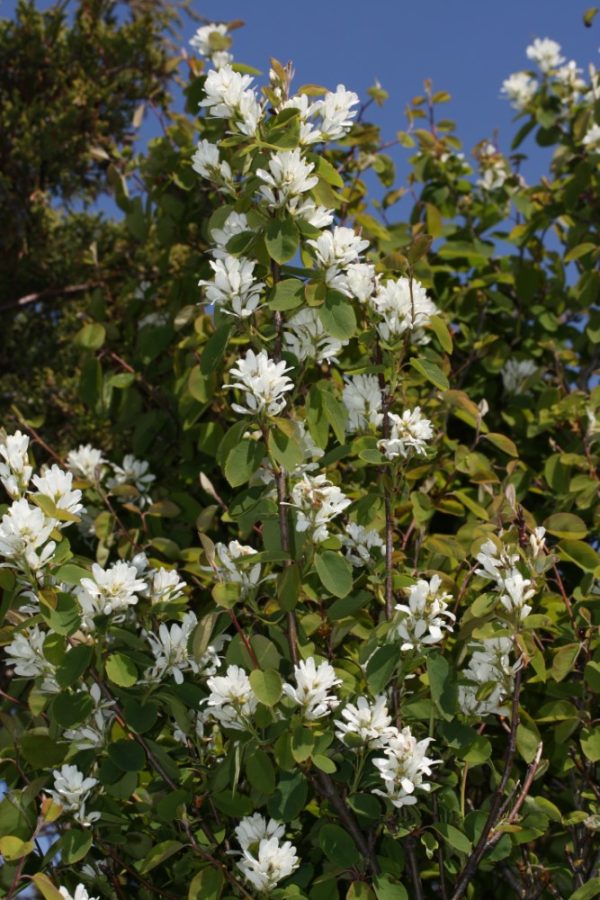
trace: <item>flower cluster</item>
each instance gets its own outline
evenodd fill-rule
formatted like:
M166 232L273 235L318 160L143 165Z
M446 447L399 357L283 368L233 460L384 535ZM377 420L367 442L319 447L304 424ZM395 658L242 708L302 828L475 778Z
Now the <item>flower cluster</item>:
M287 374L291 369L284 361L276 362L268 357L265 350L257 354L250 348L230 371L237 380L224 387L231 389L236 388L243 391L246 406L236 403L232 403L232 409L242 414L255 416L263 414L276 417L283 409L286 402L286 393L293 390L294 384Z
M345 496L339 487L333 484L322 474L314 476L304 474L301 480L295 483L292 490L292 503L297 508L296 529L299 532L309 531L314 542L319 543L326 540L329 535L328 525L332 520L343 512L350 504L351 500Z
M372 763L377 769L385 787L384 791L377 788L372 792L387 797L396 808L417 804L417 799L414 794L416 790L431 791L431 784L423 778L432 774L432 766L440 764L441 760L435 760L425 756L432 739L428 737L418 742L409 728L405 727L401 731L397 731L390 737L384 750L384 757L375 758Z
M499 550L493 540L488 540L482 546L476 558L482 568L476 569L476 574L488 579L493 579L496 583L496 589L499 593L500 602L510 616L520 620L526 618L532 609L528 602L535 594L535 589L531 580L524 577L516 565L520 558L518 553L511 553L503 547Z
M98 783L97 778L87 777L74 765L64 764L59 771L54 769L54 788L48 792L55 802L59 804L68 812L73 813L73 818L82 825L86 827L91 825L100 818L100 812L86 812L86 804L93 789Z
M434 434L431 422L423 416L419 406L411 410L406 410L401 416L394 413L388 413L389 437L379 440L378 445L388 459L393 459L399 457L406 458L412 450L417 454L424 455L427 451L427 442L433 438Z
M448 610L448 603L452 598L451 594L441 590L442 583L439 575L434 575L430 580L420 579L409 589L408 602L404 604L397 604L395 609L398 614L396 622L390 633L390 638L402 640L401 651L416 650L439 643L444 637L444 632L452 632L455 615Z
M257 812L242 819L235 829L235 835L242 851L241 858L237 863L239 869L250 885L261 893L272 891L278 883L288 877L299 865L296 849L290 841L281 841L285 834L285 826L273 819L267 820Z
M294 667L295 686L288 684L283 684L283 690L287 697L300 707L304 718L309 721L319 719L327 715L339 705L339 699L331 692L341 681L337 676L333 667L328 662L322 662L318 665L313 657L309 657Z

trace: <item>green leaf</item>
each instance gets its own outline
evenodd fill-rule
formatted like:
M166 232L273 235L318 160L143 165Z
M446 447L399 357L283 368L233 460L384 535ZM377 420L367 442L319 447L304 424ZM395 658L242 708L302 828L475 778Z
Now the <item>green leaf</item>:
M67 744L61 744L51 738L46 734L29 732L23 735L20 741L20 752L26 761L35 768L42 768L54 766L60 764L64 759L69 748Z
M555 653L551 670L551 676L557 682L561 681L572 671L576 660L581 648L579 643L573 643L563 646Z
M60 687L65 688L69 687L77 681L90 664L93 654L93 650L91 646L81 644L76 646L69 650L63 662L56 670L56 679Z
M319 769L327 774L334 774L338 769L332 759L323 754L317 753L313 755L312 760L313 764Z
M600 727L596 727L591 730L586 728L582 732L580 741L582 749L586 757L592 762L596 762L600 761Z
M208 340L202 349L200 360L200 369L203 375L208 375L216 369L222 360L227 346L232 329L230 325L225 325L216 330Z
M578 259L596 250L598 246L594 243L590 242L584 242L573 247L564 255L564 262L567 263Z
M92 834L90 830L85 831L80 829L72 828L64 834L60 840L60 846L61 858L65 863L70 865L79 861L85 857L91 847L92 841Z
M360 857L358 849L353 839L346 830L338 825L332 824L326 824L320 829L318 839L320 848L328 859L335 865L341 868L351 868L355 866Z
M80 346L86 349L93 350L98 350L103 346L106 336L106 330L104 326L98 323L88 323L82 327L75 337L75 342Z
M149 852L138 869L141 874L145 874L164 862L180 850L184 846L181 842L174 840L167 840L154 846Z
M427 327L433 331L441 346L446 353L451 353L453 348L452 336L444 320L439 316L432 316L429 320Z
M570 895L569 900L592 900L600 895L600 877L595 877L590 880L584 885L580 887L571 894Z
M105 666L106 675L111 682L121 687L130 687L137 683L138 677L138 672L134 662L129 657L122 653L112 653L107 659Z
M292 754L297 763L301 763L309 759L313 752L314 746L314 736L312 731L305 726L299 725L292 731L291 746Z
M292 563L284 568L277 578L277 599L281 609L288 612L294 609L298 601L301 587L301 580L300 571L297 563Z
M282 264L293 258L298 250L299 246L299 233L296 225L291 218L286 218L282 220L274 220L270 222L267 228L265 239L266 246L270 257L277 263Z
M52 710L54 718L58 724L65 728L70 728L79 723L87 719L92 714L94 707L94 703L91 696L87 693L82 692L77 694L60 693L53 701Z
M366 882L362 881L355 881L350 886L346 896L346 900L376 900L376 895Z
M435 830L439 833L450 846L462 853L470 853L472 849L472 844L465 834L452 825L444 823L434 825Z
M585 680L590 690L595 693L600 693L600 661L590 661L585 665L584 676Z
M210 866L198 872L191 881L188 894L188 900L217 900L221 897L225 882L224 876L221 870Z
M588 529L584 521L578 516L571 513L556 513L548 517L542 524L549 533L557 537L578 540L584 538L587 534Z
M518 458L519 454L516 444L509 438L505 435L497 433L490 433L485 434L481 436L487 440L503 452L512 457Z
M327 291L325 302L318 310L319 318L326 332L333 337L342 341L348 340L355 334L357 325L355 313L351 301L340 293L333 291Z
M90 570L84 568L73 563L66 563L53 573L57 582L73 585L78 585L82 578L89 578L91 574Z
M351 563L339 552L327 550L315 555L315 568L324 587L333 595L340 598L346 597L352 589L353 583L353 573Z
M425 359L418 359L413 358L410 365L436 387L440 390L447 390L449 387L449 382L447 377L437 365L429 360Z
M34 848L34 844L32 840L24 841L18 837L10 835L0 837L0 852L7 862L23 858L31 853Z
M456 712L458 691L456 682L449 664L445 657L438 653L433 653L427 656L427 671L432 699L446 720L451 719Z
M593 548L586 543L578 540L561 540L557 546L561 558L574 563L580 568L585 571L594 572L600 563L600 558Z
M378 694L386 687L400 660L400 653L397 645L389 644L377 649L368 660L366 671L367 683L372 694Z
M45 900L64 900L64 896L55 886L51 881L48 876L43 873L38 872L32 876L32 880L36 887L40 892Z
M225 476L232 487L237 487L247 482L260 466L265 454L265 449L262 443L251 440L241 440L230 452L227 457L224 469Z
M268 447L269 455L281 466L290 471L292 471L304 462L305 458L304 450L295 433L290 435L284 433L276 427L271 429L268 436Z
M255 747L249 753L246 760L246 772L248 780L253 788L263 794L268 795L274 794L276 782L275 771L269 755L259 748Z
M388 876L383 875L376 878L374 884L374 888L377 900L409 900L409 896L406 890L402 884L392 882Z
M275 705L281 697L282 691L282 683L281 678L275 670L270 669L263 671L255 668L250 674L250 683L253 691L258 700L265 705L271 707Z
M212 587L211 594L216 604L221 607L227 609L231 609L239 602L241 594L239 582L219 582Z
M142 747L133 740L121 739L109 745L108 750L108 755L111 761L122 770L128 772L137 772L144 768L146 761L145 753Z
M283 311L294 309L303 304L304 300L304 283L297 279L284 279L276 284L268 304L272 310Z
M300 772L290 773L282 771L275 793L269 799L267 803L267 809L271 817L287 822L291 821L298 816L306 804L308 796L308 785L305 776Z
M343 444L345 440L345 430L348 417L348 412L344 404L336 398L333 394L326 390L320 392L322 406L325 417L340 444Z

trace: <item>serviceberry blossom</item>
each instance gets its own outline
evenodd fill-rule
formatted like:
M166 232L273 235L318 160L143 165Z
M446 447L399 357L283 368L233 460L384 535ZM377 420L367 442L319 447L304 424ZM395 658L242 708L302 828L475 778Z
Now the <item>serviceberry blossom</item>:
M542 73L547 74L565 62L565 58L561 54L561 45L549 38L536 38L531 45L527 47L526 52L527 57L535 62Z
M377 288L377 278L374 265L362 262L349 264L342 279L340 277L337 282L337 289L343 293L358 300L363 303L369 301Z
M41 494L51 499L57 509L65 511L73 515L77 515L84 509L80 501L82 496L81 490L72 490L73 476L72 472L66 472L55 463L41 475L34 475L32 479L33 484Z
M369 426L380 427L383 419L382 408L382 393L377 376L373 375L362 374L354 376L346 376L342 400L348 412L348 419L345 430L349 433L366 430Z
M397 730L392 724L392 718L388 710L386 696L378 695L372 704L364 695L357 699L356 704L349 703L341 710L341 715L345 721L337 720L336 725L336 736L344 743L351 747L362 744L371 749L383 749Z
M452 599L452 595L441 590L442 583L439 575L434 575L430 580L420 579L409 588L407 604L396 604L395 609L398 614L397 620L390 632L390 638L402 640L401 651L417 650L440 642L444 637L444 631L452 632L455 615L448 610L448 602Z
M333 484L322 474L315 476L304 474L301 480L292 487L292 504L298 510L297 515L296 528L298 532L310 531L313 542L318 543L324 541L329 535L328 524L350 504L351 500L343 494L339 487Z
M290 841L280 842L285 833L285 826L272 819L268 821L256 812L254 815L244 818L236 828L235 833L242 851L242 858L236 863L245 878L260 893L272 891L278 883L289 876L298 867L299 862L294 845Z
M325 231L316 239L307 240L307 245L313 248L318 267L324 270L326 283L332 287L343 290L346 286L346 277L343 270L351 264L356 262L362 253L369 245L369 241L361 238L353 229L343 226L336 226L330 231Z
M256 281L253 273L256 261L225 254L220 258L209 261L215 277L211 280L199 280L198 285L205 288L205 294L206 302L218 306L225 312L239 318L245 318L253 314L260 305L260 297L265 283Z
M344 136L351 129L356 112L352 109L359 104L359 98L356 93L346 90L344 85L339 84L334 92L327 92L323 98L312 104L312 113L320 116L320 122L318 128L318 140L334 141Z
M145 673L145 680L156 683L160 683L168 676L172 676L177 684L182 684L184 680L184 672L189 671L197 673L199 669L198 663L189 652L189 645L191 636L197 624L197 616L192 612L187 612L180 623L174 623L170 627L163 623L159 626L158 636L151 632L145 632L145 636L149 643L155 659L155 665Z
M58 526L56 520L47 518L39 507L31 505L25 498L20 498L11 505L0 521L0 554L21 568L25 567L37 572L49 562L56 548L56 543L48 540L54 528Z
M528 105L535 95L538 89L538 82L531 75L523 71L511 74L502 84L501 93L505 95L515 109L522 110Z
M228 26L222 23L212 23L198 28L194 35L190 40L189 43L200 55L209 59L217 69L232 62L234 57L223 48L223 39L227 36Z
M582 70L577 65L575 61L571 60L559 68L555 73L556 79L568 90L571 95L570 99L574 99L578 94L586 88L586 82L580 76Z
M84 826L88 826L101 817L99 811L86 814L85 805L93 788L98 784L97 779L85 776L75 765L65 765L59 770L53 770L54 780L54 788L48 792L54 801L62 806L68 812L73 812L75 820Z
M427 451L427 442L433 438L434 433L432 423L421 414L420 407L416 407L412 410L406 410L401 416L393 413L388 413L389 437L378 441L378 447L389 460L399 457L406 458L412 450L417 454L424 455Z
M232 540L229 544L219 543L215 546L215 556L216 576L220 582L239 584L241 596L245 596L259 584L261 579L261 564L257 563L253 565L240 566L238 561L256 555L257 551L249 545L243 545L236 540Z
M513 393L522 392L528 379L537 372L537 366L533 360L519 360L512 358L506 362L501 371L504 388L508 393Z
M229 241L232 237L245 232L249 230L249 226L247 216L243 213L232 211L227 217L225 221L221 227L213 227L211 230L211 237L214 242L215 246L212 250L212 254L215 259L224 259L229 257L226 248Z
M144 592L144 596L148 598L152 604L163 603L170 603L184 596L184 591L186 587L186 583L180 579L178 572L174 569L168 569L164 567L152 570L148 574L148 580Z
M192 169L205 179L219 183L230 184L232 180L232 172L228 162L220 159L220 151L218 146L205 139L201 139L198 143L195 151L191 159L192 165Z
M511 553L509 548L502 546L499 550L495 543L490 538L482 544L476 557L477 561L481 567L475 570L475 574L485 578L490 578L497 582L499 586L502 586L504 580L514 569L515 565L519 559L519 553Z
M369 530L358 524L350 521L346 526L345 533L341 537L342 545L344 549L346 557L354 567L362 567L372 561L374 549L384 553L385 547L384 542L377 531L373 529Z
M205 702L211 714L223 727L235 730L245 730L252 721L258 702L252 690L248 675L244 670L234 664L228 667L225 675L215 675L207 679L207 686L211 692Z
M42 675L54 678L55 668L44 655L43 650L44 643L47 633L40 630L39 625L35 624L25 630L14 633L12 641L4 649L7 657L4 661L7 666L13 667L17 676L28 678L35 678Z
M148 461L136 459L132 454L126 454L120 467L116 464L112 464L113 471L114 475L107 481L107 485L111 491L123 485L132 485L138 492L140 496L136 499L141 508L151 502L148 492L150 485L155 481L156 476L149 472L149 465Z
M246 135L254 135L262 115L262 110L253 89L249 88L254 78L248 75L236 72L227 64L217 69L209 71L205 83L205 98L201 100L199 106L207 109L209 116L234 120L237 130Z
M479 150L477 154L482 171L482 175L477 181L477 185L485 191L491 191L496 190L502 187L510 176L511 172L501 153L491 143L485 143Z
M348 342L337 339L328 334L321 321L316 308L306 307L296 312L287 320L283 338L284 347L299 360L313 359L318 363L326 362L330 364L336 361L337 355Z
M408 331L414 332L413 339L416 343L425 343L429 340L422 330L439 311L421 283L414 279L401 277L396 280L389 280L379 285L376 293L371 299L372 306L383 321L378 324L378 331L384 341L390 341Z
M59 892L65 900L100 900L100 897L90 897L87 890L83 884L79 883L76 887L73 895L64 887L59 887Z
M537 526L530 535L529 540L532 556L534 560L545 553L546 546L545 536L546 534L546 529L541 526Z
M33 470L28 460L29 437L18 431L10 435L0 436L0 481L11 498L16 500L24 493L28 486Z
M289 200L309 191L318 184L318 178L312 174L315 164L306 162L302 157L299 149L288 151L280 151L272 155L268 164L268 171L261 168L257 169L256 174L263 183L259 189L259 193L271 208L277 208L285 206Z
M459 707L465 715L477 717L488 715L506 715L510 712L505 700L513 694L514 675L522 665L522 658L511 664L510 656L513 649L513 641L508 637L494 637L469 645L472 653L468 666L462 674L468 683L459 685L458 694Z
M69 451L66 462L69 469L76 477L84 479L92 483L99 479L102 473L102 468L106 461L101 451L95 448L90 444L80 445L77 449Z
M521 620L527 617L533 609L527 602L535 595L535 589L531 580L524 577L519 570L514 569L503 579L502 586L502 591L500 595L500 602L511 616L515 616Z
M315 228L322 229L329 227L332 223L334 219L334 214L332 210L316 204L309 198L298 196L290 199L287 204L287 210L291 216L297 219L302 219Z
M594 151L600 148L600 124L594 123L588 129L582 140L582 145L587 148Z
M423 775L430 776L432 766L440 764L442 760L436 760L426 757L426 751L433 738L426 738L418 742L408 726L391 736L384 752L386 757L373 759L373 763L384 783L385 791L374 789L373 793L386 797L398 808L416 804L415 790L431 791L431 784L423 779Z
M224 387L228 389L236 388L245 392L244 397L246 406L232 402L232 410L244 415L266 414L270 416L276 416L285 408L286 399L285 394L294 388L294 382L286 375L293 367L287 367L285 361L276 362L268 357L264 350L257 354L251 348L229 372L238 380Z
M92 578L82 578L76 593L85 616L89 618L99 614L108 615L121 612L138 603L139 596L146 592L146 585L144 581L138 578L138 573L136 567L123 561L116 561L108 570L95 563L92 567Z
M310 657L294 667L294 675L296 686L288 684L283 684L283 691L294 703L302 708L303 717L307 720L315 720L326 716L339 705L339 701L332 691L334 687L341 683L341 679L337 678L334 668L327 662L322 662L317 666L314 657Z
M94 703L94 711L86 722L64 732L64 738L74 744L78 750L93 749L104 746L108 733L109 728L115 716L114 707L115 701L104 698L99 685L95 683L90 686L83 685L81 689L88 692Z

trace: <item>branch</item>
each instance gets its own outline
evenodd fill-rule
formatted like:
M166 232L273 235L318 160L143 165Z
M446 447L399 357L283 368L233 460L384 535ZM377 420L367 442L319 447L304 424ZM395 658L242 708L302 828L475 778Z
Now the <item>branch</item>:
M516 750L516 739L519 720L519 706L522 672L520 668L515 675L514 691L512 703L510 735L505 757L504 771L492 798L489 812L478 842L458 878L457 884L450 900L460 900L464 895L467 888L476 872L488 846L488 840L490 833L497 823L502 804L502 799L510 774Z
M337 813L341 821L350 835L351 835L374 875L379 875L380 869L375 854L369 846L352 813L347 806L342 796L334 784L330 776L324 773L320 772L311 778L315 787L328 801Z
M406 853L410 875L413 884L414 892L414 900L423 900L424 896L421 879L418 867L415 850L415 838L410 834L404 842L404 846Z
M536 774L541 762L543 747L543 742L539 742L534 758L528 768L523 786L511 811L507 818L507 824L513 824L519 813L528 794ZM488 839L486 849L491 849L501 838L503 832L493 832Z
M32 304L56 297L81 293L103 284L99 279L78 284L65 286L57 288L47 288L40 291L28 294L6 304L2 305L1 310L15 309L19 309Z

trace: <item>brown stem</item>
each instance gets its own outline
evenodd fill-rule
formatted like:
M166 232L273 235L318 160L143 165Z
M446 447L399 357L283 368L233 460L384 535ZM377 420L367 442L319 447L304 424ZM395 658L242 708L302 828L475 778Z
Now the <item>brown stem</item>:
M99 845L105 853L109 855L113 860L117 864L131 875L143 886L148 890L153 893L168 900L179 900L174 895L158 888L142 876L139 872L129 865L119 857L111 846L103 843L99 841Z
M254 668L256 669L260 669L260 665L250 641L243 630L233 610L227 610L229 617L245 647L248 653Z
M2 311L9 309L22 308L31 304L39 302L56 297L80 293L100 285L101 281L95 280L73 285L55 288L47 288L40 291L25 295L16 300L2 306Z
M416 842L414 837L411 835L404 840L404 847L407 858L410 876L413 884L414 894L414 900L423 900L424 897L421 879L416 858Z
M385 491L384 504L385 510L385 613L388 620L392 620L394 608L393 587L393 521L392 498L389 491ZM384 374L380 371L378 378L382 401L383 418L382 423L382 435L384 440L389 438L390 429L388 412L390 400L387 391ZM377 340L374 357L376 365L382 366L382 355L380 346ZM383 478L386 473L386 468L380 468L380 474Z
M510 735L505 757L504 770L499 783L493 795L488 815L477 844L459 876L451 900L460 900L463 896L475 873L487 849L489 835L498 822L498 817L502 804L503 794L509 778L516 750L516 739L519 722L519 706L522 672L520 668L515 675L514 691L512 703Z
M60 465L64 467L64 461L44 440L34 428L24 421L18 410L13 405L12 410L18 420L20 425L32 436L33 440L43 448L48 454L52 458Z
M17 895L25 862L27 858L26 856L22 856L18 861L12 881L8 892L6 896L6 900L11 900ZM41 830L44 824L44 819L40 816L37 821L35 829L31 838L31 841L35 842L37 837Z
M380 870L374 851L369 845L364 835L360 829L352 813L346 804L342 796L329 775L320 772L312 777L313 784L316 788L327 800L336 812L348 832L352 837L361 853L374 875L378 875Z
M528 768L521 790L513 807L507 818L507 824L513 824L519 813L531 788L534 779L541 762L543 747L543 743L540 741L535 755L531 763ZM486 849L491 849L499 841L502 836L502 832L492 832L488 840Z

